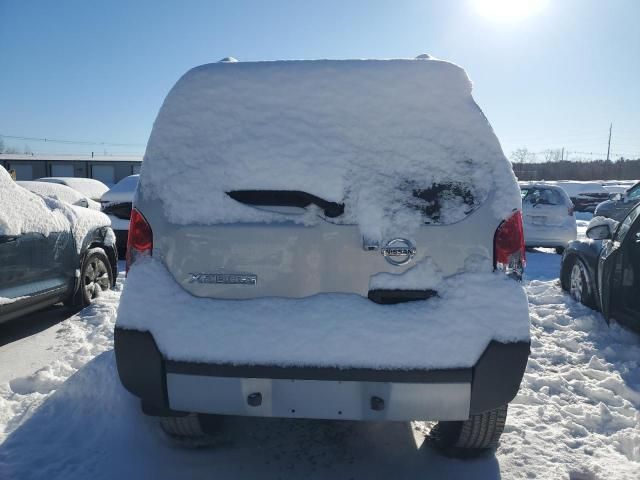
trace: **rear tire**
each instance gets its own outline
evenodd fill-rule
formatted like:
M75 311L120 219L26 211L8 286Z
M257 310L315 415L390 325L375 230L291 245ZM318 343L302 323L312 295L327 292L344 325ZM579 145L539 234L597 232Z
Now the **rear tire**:
M207 433L203 427L202 417L195 413L191 413L185 416L165 417L159 417L160 426L164 433L170 438L172 442L183 448L207 448L219 443L219 439Z
M199 416L193 413L188 415L179 417L160 417L159 419L162 430L169 435L179 437L199 437L205 435L200 422Z
M441 451L447 455L457 457L470 457L479 455L497 447L505 426L507 415L507 405L503 405L497 409L471 416L467 421L441 421L434 426L429 434L428 441L429 445Z

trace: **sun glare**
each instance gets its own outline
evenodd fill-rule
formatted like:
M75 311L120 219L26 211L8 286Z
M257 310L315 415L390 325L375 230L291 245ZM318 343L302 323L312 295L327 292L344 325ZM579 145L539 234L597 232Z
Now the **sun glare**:
M482 16L490 20L498 22L513 22L518 21L536 14L545 9L549 2L548 0L472 0L475 10Z

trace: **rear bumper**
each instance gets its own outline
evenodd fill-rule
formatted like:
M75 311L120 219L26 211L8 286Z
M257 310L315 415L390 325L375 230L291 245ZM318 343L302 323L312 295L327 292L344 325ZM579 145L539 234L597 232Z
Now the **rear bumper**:
M116 327L114 343L118 372L124 387L142 401L144 412L154 415L178 415L182 412L277 417L359 420L463 420L469 416L496 408L511 401L517 393L529 355L529 342L503 343L491 341L473 368L432 370L381 370L354 368L260 366L256 365L222 365L172 361L164 358L150 333Z
M564 246L569 242L577 239L577 227L574 222L572 225L553 226L543 227L524 224L525 242L527 247L555 247Z

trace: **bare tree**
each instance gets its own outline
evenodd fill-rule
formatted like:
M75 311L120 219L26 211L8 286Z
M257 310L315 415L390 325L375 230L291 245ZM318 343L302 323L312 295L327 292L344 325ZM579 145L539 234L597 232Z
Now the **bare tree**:
M531 160L535 159L535 155L526 148L519 148L512 152L510 156L512 162L517 163L524 163Z
M561 158L562 154L560 149L547 149L542 152L544 156L545 160L545 162L556 162L561 160Z
M5 146L3 138L0 135L0 154L3 153L4 153L4 148Z

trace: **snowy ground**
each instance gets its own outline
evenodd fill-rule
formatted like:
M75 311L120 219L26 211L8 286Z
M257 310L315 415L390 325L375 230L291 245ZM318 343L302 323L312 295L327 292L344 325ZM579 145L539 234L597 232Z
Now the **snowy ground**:
M470 461L453 460L439 455L422 443L429 425L421 422L389 424L268 419L228 418L222 422L219 447L200 451L183 450L168 443L153 421L139 414L137 402L118 383L111 344L116 308L122 283L94 305L54 326L23 339L0 341L0 394L0 479L18 479L174 478L451 478L623 479L640 479L640 337L616 326L608 328L599 314L574 302L560 290L557 279L560 257L546 250L528 253L527 289L532 323L532 353L521 390L510 407L507 427L497 454Z

